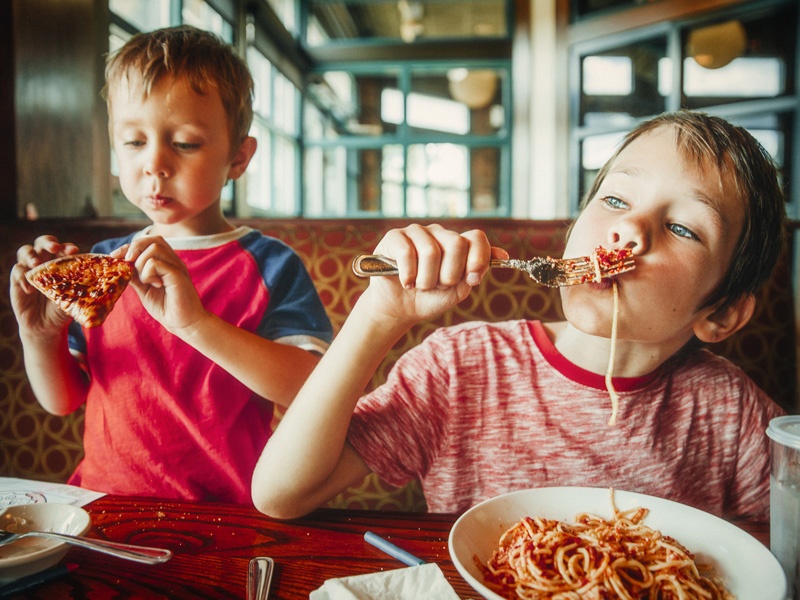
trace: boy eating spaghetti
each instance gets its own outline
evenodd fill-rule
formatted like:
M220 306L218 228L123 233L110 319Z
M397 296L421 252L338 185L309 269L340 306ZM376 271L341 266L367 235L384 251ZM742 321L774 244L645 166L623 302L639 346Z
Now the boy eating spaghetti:
M106 89L112 139L123 193L153 224L128 238L103 241L92 250L131 262L136 273L102 325L82 329L26 281L25 273L51 257L76 254L77 247L46 235L19 249L12 275L11 297L23 346L26 370L36 398L50 413L67 414L85 404L84 459L68 482L108 493L250 503L250 482L254 465L270 433L274 405L288 405L332 338L332 328L312 281L298 256L284 244L247 227L235 227L223 215L220 197L225 182L242 176L257 146L250 135L253 83L247 67L232 47L210 34L188 26L165 29L135 36L108 60Z
M749 133L720 119L691 111L663 114L635 128L598 175L569 234L564 257L589 256L596 247L631 250L637 268L614 279L561 288L565 322L474 322L437 330L398 361L385 384L364 397L359 396L387 351L414 323L435 317L467 297L486 272L492 257L503 258L506 252L490 246L483 232L454 233L435 225L390 231L374 250L397 261L400 276L373 278L326 355L309 378L265 448L253 475L253 500L261 512L287 519L311 510L373 471L393 485L420 478L429 511L457 513L487 498L518 489L546 486L610 487L664 497L720 515L746 520L765 520L768 515L768 449L764 432L770 418L782 412L738 367L700 347L698 342L718 342L740 329L753 313L755 290L768 279L781 250L785 219L784 201L773 162ZM618 294L619 315L613 384L620 405L615 425L609 425L610 403L605 377L608 363L615 289Z

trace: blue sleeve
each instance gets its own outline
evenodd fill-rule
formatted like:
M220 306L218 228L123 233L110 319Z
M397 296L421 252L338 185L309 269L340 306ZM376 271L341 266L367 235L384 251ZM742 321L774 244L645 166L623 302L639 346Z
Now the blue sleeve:
M86 354L86 343L82 327L77 322L73 321L69 326L68 333L68 340L69 348L82 354ZM125 244L130 242L135 234L131 234L123 237L106 240L99 242L92 247L91 252L107 254Z
M257 230L240 239L241 246L254 257L269 292L269 304L257 332L262 337L273 340L289 336L303 335L317 338L327 343L333 340L333 329L326 311L312 280L299 256L287 245L279 240L265 236Z

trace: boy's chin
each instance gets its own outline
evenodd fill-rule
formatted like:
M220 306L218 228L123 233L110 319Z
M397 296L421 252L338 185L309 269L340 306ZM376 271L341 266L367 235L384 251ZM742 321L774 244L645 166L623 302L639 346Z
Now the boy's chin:
M613 316L613 308L610 303L605 307L602 303L592 302L583 297L579 299L577 298L562 301L562 308L565 318L574 329L591 336L610 338Z

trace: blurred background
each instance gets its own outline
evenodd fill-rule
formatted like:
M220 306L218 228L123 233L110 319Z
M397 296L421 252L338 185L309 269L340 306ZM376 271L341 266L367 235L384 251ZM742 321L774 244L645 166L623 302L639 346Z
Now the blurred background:
M797 189L791 184L798 169L798 4L797 0L51 0L0 0L0 208L2 218L71 217L139 217L120 193L108 139L105 106L101 98L104 56L137 32L186 22L217 33L245 56L256 82L254 135L260 146L246 176L224 190L224 210L233 217L359 218L489 217L549 219L573 216L582 195L623 134L641 119L682 107L706 110L747 127L777 160L787 185L789 213L797 218Z

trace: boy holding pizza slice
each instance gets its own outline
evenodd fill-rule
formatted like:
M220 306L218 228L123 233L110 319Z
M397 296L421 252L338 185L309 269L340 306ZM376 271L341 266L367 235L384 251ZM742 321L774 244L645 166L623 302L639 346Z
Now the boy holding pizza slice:
M696 344L720 341L741 328L753 313L755 291L768 279L781 250L785 224L784 201L773 162L749 133L722 120L695 112L666 113L635 128L598 175L568 236L564 257L590 256L596 247L631 250L636 268L614 278L560 289L566 322L467 323L437 330L398 360L385 384L361 398L370 377L392 345L416 322L433 318L466 298L487 272L491 258L505 258L505 251L491 247L482 231L456 233L439 227L414 225L387 233L374 251L397 261L399 277L374 277L321 362L304 385L265 448L253 477L253 499L260 511L283 519L309 512L372 471L395 486L419 477L430 512L460 512L483 500L518 489L549 486L611 487L663 497L728 517L756 521L768 518L769 457L765 427L781 410L740 369ZM613 384L620 405L615 424L609 425L611 405L606 378L616 297L619 313Z
M26 281L25 273L49 259L78 253L75 245L45 236L20 249L12 275L11 296L23 345L27 373L37 399L50 413L67 414L85 404L84 459L68 482L110 493L249 503L252 469L269 435L275 405L287 406L332 339L332 327L312 282L299 257L283 243L245 227L235 227L223 217L219 195L227 181L241 177L256 149L256 140L248 135L252 117L253 82L246 66L231 47L212 35L190 27L176 27L135 36L109 59L105 73L110 135L119 167L120 184L127 198L153 222L147 229L126 238L103 241L92 250L124 260L134 267L131 282L101 326L81 328Z

